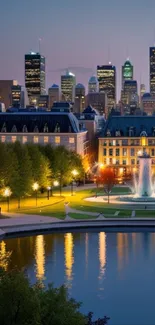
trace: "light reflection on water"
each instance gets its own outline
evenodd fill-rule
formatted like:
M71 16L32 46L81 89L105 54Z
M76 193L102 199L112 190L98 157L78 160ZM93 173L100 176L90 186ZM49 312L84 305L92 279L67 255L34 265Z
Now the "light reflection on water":
M155 325L154 301L155 291L155 233L144 232L142 233L113 233L103 232L90 232L42 235L4 240L0 242L0 266L9 270L16 266L20 269L26 269L32 284L37 280L42 280L46 283L54 282L55 286L59 286L64 283L68 288L70 294L79 301L83 302L82 312L94 311L96 316L100 316L107 315L111 317L110 325ZM7 259L11 253L11 260Z

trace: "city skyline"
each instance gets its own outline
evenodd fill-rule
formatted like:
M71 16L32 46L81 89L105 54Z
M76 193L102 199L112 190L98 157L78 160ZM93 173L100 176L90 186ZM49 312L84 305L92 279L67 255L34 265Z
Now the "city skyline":
M64 68L71 67L78 67L75 72L77 81L82 83L87 87L90 76L95 73L97 65L106 65L110 60L117 70L117 100L119 99L121 87L121 68L128 56L134 67L134 77L140 86L140 82L146 84L147 92L149 89L149 47L154 45L155 35L154 13L155 5L152 0L148 1L147 4L138 0L136 3L132 0L128 3L118 0L116 4L114 0L109 3L104 4L101 0L91 4L86 0L84 4L81 0L73 6L72 1L66 0L65 4L60 0L53 4L48 0L42 2L38 0L36 8L35 1L30 4L29 0L23 5L19 0L15 0L13 4L4 3L1 12L2 18L0 24L4 27L0 29L1 46L0 79L17 79L20 84L24 85L24 55L31 50L39 51L39 38L41 38L41 54L46 57L46 89L54 83L60 84L60 75ZM18 20L14 19L17 14ZM7 20L7 29L5 27Z

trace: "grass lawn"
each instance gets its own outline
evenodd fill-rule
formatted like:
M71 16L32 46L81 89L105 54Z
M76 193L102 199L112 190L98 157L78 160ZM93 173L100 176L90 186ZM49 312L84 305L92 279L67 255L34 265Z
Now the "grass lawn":
M69 215L73 218L80 219L87 219L91 217L82 213L83 211L87 212L91 212L102 213L107 217L114 217L115 211L121 211L117 217L131 217L132 210L136 210L136 217L155 217L155 211L143 210L139 210L140 207L133 206L132 204L128 204L125 209L122 205L110 204L103 202L89 202L84 200L84 198L94 196L96 191L94 188L92 189L83 190L77 191L72 197L70 193L70 189L66 189L62 191L62 196L60 197L58 192L54 191L54 196L48 200L46 194L38 196L37 205L36 204L36 198L34 197L25 198L21 200L21 207L19 210L17 200L10 198L10 212L28 214L33 214L45 216L49 216L58 218L63 219L65 218L65 208L64 203L68 202L70 207L81 211L81 213L73 213ZM112 193L113 194L120 193L124 194L128 192L129 194L131 190L127 187L114 187ZM5 217L5 211L7 211L7 202L0 202L1 209ZM102 194L102 192L99 193Z
M71 213L69 213L69 216L74 219L96 219L96 217L83 214Z

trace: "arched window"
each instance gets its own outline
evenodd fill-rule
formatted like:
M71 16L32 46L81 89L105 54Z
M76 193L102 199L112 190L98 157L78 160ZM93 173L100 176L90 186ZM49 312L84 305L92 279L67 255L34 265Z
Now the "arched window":
M27 126L25 124L22 129L23 134L24 133L27 133L28 131Z
M44 133L48 133L49 131L47 123L44 125L43 131Z
M37 124L34 128L33 132L35 133L39 133L39 130Z
M147 137L147 135L146 131L142 131L140 135L142 137Z
M59 123L56 123L54 131L55 133L59 133L60 131L60 127Z
M6 133L7 132L6 123L4 123L1 130L2 133Z
M11 133L17 133L17 129L16 125L13 125L12 130L11 128Z

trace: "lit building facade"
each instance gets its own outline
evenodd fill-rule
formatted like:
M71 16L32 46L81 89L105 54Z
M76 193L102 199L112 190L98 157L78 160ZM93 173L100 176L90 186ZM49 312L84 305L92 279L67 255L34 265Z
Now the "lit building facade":
M25 57L25 86L27 90L29 101L31 106L32 105L37 106L38 102L38 99L40 95L44 95L46 94L45 85L45 57L43 57L40 53L36 53L32 52L30 54L26 54Z
M97 76L99 84L99 92L105 92L107 96L107 104L108 112L109 114L111 110L116 104L116 67L110 64L109 65L97 66Z
M74 74L68 71L66 71L66 74L61 76L61 92L62 100L68 102L72 102L74 101L75 91L76 79Z
M0 113L0 142L7 143L19 141L22 143L31 143L43 145L49 144L52 146L57 146L61 145L66 147L69 150L74 151L79 154L83 157L87 154L88 147L87 132L86 130L80 129L78 121L74 114L70 112L70 108L68 103L55 103L50 113L46 111L40 112L29 111L23 110L26 112L16 111L11 113L11 111L8 113Z
M133 66L129 60L127 60L122 67L122 90L124 87L124 82L127 80L133 80Z
M124 87L122 91L121 92L121 102L124 104L122 105L127 105L131 103L129 102L137 101L138 96L137 81L135 80L125 80L124 83Z
M152 168L155 173L155 116L110 116L105 125L102 135L99 139L99 144L98 161L105 166L110 166L114 169L116 177L127 177L127 175L133 175L134 171L138 171L139 161L139 157L144 151L152 157Z
M150 47L149 57L150 59L150 92L151 96L155 96L155 47Z
M48 107L50 111L52 107L54 103L55 102L59 102L60 98L60 93L59 86L55 84L53 84L48 90L49 101L48 104L49 106Z
M79 84L76 85L75 90L75 97L74 102L73 111L77 113L82 113L85 107L85 89L84 85L83 85L79 83Z
M143 96L146 92L146 88L145 84L140 84L140 106L142 109L142 100Z
M99 90L98 81L96 77L97 76L93 76L89 79L88 86L88 94L91 93L97 93Z
M11 105L12 107L21 108L19 107L24 108L25 106L25 92L23 87L19 85L15 85L11 87Z

